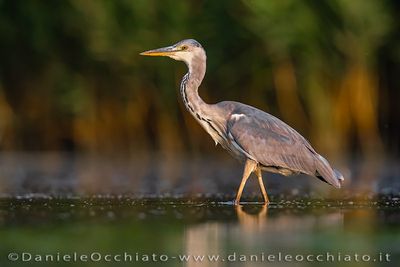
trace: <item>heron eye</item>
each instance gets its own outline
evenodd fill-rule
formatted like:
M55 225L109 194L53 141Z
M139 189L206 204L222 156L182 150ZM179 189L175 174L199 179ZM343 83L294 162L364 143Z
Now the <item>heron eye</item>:
M184 46L181 46L181 50L186 50L188 48L185 44Z

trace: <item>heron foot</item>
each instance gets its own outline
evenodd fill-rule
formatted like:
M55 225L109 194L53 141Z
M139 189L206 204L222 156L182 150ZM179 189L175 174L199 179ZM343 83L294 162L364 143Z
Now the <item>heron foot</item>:
M236 199L232 201L234 206L236 206L240 205L240 200Z
M233 205L236 206L240 205L240 200L236 199L232 201ZM270 203L269 199L264 199L263 204L263 205L267 205L267 207ZM254 202L258 204L263 203L261 202Z

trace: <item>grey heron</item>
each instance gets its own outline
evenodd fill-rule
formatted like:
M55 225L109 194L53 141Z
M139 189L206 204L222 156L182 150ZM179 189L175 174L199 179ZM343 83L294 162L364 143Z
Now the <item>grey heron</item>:
M300 173L316 177L325 182L339 189L344 179L338 170L333 169L325 158L318 154L306 139L291 127L279 119L259 109L242 103L231 101L225 101L214 104L206 104L198 94L198 89L205 75L206 69L206 53L200 43L192 39L187 39L170 46L142 52L141 55L148 56L166 56L176 60L185 62L189 70L183 77L180 88L180 93L184 104L187 109L217 144L219 144L236 158L245 163L242 179L234 203L239 204L243 190L247 180L254 171L256 175L265 204L270 202L262 179L262 170L287 175Z

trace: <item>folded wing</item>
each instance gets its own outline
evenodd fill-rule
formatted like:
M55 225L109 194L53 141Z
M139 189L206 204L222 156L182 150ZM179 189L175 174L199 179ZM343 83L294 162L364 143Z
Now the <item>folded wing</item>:
M243 150L253 159L265 167L279 168L315 176L328 183L338 188L340 187L339 177L326 160L316 152L305 138L287 124L275 117L267 113L249 106L244 105L235 109L228 119L227 130L227 134L236 145Z

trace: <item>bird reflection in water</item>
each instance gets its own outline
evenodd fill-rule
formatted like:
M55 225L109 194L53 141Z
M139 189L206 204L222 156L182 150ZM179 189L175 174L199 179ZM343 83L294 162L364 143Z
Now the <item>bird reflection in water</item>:
M194 255L232 255L232 253L237 253L237 255L255 255L260 258L262 253L277 253L281 251L285 253L304 253L316 250L319 246L312 237L317 234L332 234L332 245L336 247L335 233L342 233L344 226L345 213L340 210L309 212L299 216L296 209L282 209L265 205L247 205L241 205L233 206L229 214L237 214L237 221L222 220L216 220L212 219L203 223L191 225L186 228L183 241L185 254ZM237 262L241 266L263 266L261 262ZM198 262L191 261L185 263L185 266L205 266ZM222 266L215 262L207 262L207 266Z
M234 206L235 211L238 219L238 223L223 222L208 222L191 226L185 230L184 241L186 254L191 255L225 255L230 246L235 244L239 239L246 243L251 244L254 237L256 235L264 230L266 224L268 211L268 207L267 203L262 205L252 205L248 206L238 205ZM203 266L201 262L190 261L185 266ZM219 266L219 264L215 262L207 262L208 266Z
M239 224L244 231L249 232L253 232L262 231L266 226L268 211L268 204L264 204L260 206L254 205L250 206L238 205L235 208L239 223ZM249 207L251 207L250 211Z

